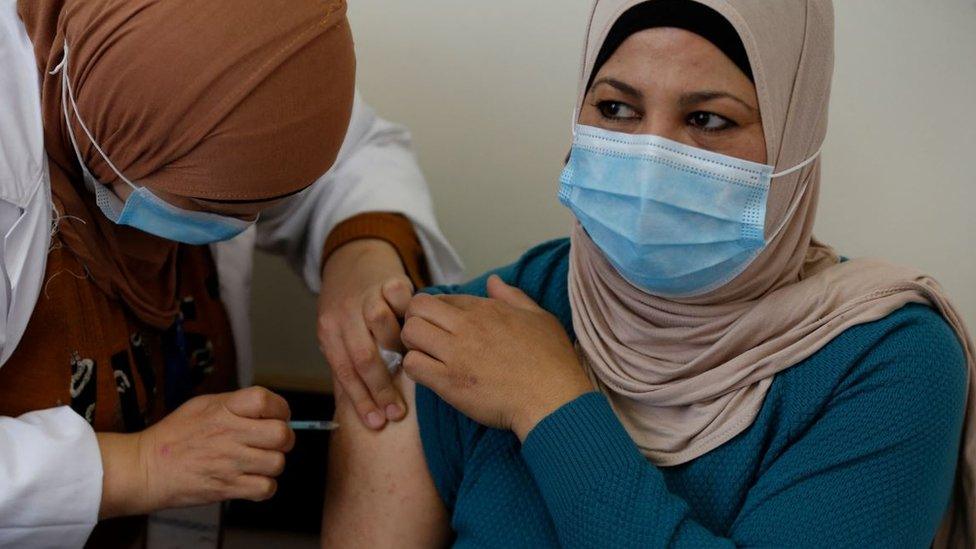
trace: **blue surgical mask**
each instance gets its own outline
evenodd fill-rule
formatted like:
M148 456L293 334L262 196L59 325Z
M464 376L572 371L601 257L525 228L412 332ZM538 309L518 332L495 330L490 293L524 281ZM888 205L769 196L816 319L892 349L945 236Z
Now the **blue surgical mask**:
M577 126L571 156L562 174L559 196L562 203L572 210L586 232L620 274L632 284L653 295L672 298L690 297L707 293L723 286L743 272L775 237L795 211L798 198L779 227L768 236L764 234L767 202L772 179L800 170L814 161L819 153L792 169L774 175L772 167L692 147L657 136L624 134L586 126Z
M256 220L248 221L213 213L182 209L167 202L154 194L146 186L137 186L122 174L94 139L93 135L80 117L68 73L68 47L65 43L64 59L51 73L62 72L62 105L70 139L82 170L86 185L95 194L97 206L108 219L116 224L129 226L168 240L193 245L203 245L232 239L247 229ZM133 189L124 203L110 188L97 180L89 171L81 155L72 127L69 111L69 103L79 125L83 130L94 148L114 173Z

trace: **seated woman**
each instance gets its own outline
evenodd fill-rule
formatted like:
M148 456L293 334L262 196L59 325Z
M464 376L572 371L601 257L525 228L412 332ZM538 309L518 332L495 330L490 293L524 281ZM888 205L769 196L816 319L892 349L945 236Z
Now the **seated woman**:
M930 546L973 547L973 348L958 317L935 282L917 271L874 260L844 260L811 236L820 184L819 152L825 139L833 54L833 18L830 0L753 1L743 0L599 0L594 9L586 48L573 149L562 178L560 197L579 220L570 239L540 245L513 265L459 287L437 288L412 300L402 334L407 349L403 390L415 403L407 420L376 434L361 427L343 394L338 395L340 424L332 450L323 545L331 547L427 547L448 544L483 547Z

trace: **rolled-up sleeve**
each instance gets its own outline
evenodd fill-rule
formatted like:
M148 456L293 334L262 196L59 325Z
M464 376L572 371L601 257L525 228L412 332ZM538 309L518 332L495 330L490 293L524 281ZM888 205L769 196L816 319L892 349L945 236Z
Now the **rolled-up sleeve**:
M36 548L59 547L83 547L97 521L102 491L102 463L95 433L89 424L67 406L25 414L17 418L0 417L0 547Z

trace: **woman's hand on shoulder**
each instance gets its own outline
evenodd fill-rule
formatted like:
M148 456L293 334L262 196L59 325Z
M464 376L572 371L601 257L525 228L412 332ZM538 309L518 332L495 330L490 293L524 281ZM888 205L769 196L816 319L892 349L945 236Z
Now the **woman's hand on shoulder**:
M592 390L592 385L580 365L573 346L560 322L520 290L506 284L496 275L488 280L488 297L418 295L410 301L401 338L409 351L404 360L404 369L411 378L435 391L447 402L476 421L493 428L512 430L522 441L537 423L563 405Z

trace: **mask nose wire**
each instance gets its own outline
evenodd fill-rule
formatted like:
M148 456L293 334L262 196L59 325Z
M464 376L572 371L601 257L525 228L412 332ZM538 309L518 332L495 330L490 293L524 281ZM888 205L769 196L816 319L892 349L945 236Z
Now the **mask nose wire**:
M69 135L80 163L84 165L71 125L67 110L67 105L64 100L66 95L70 102L75 118L92 145L117 177L134 189L139 189L136 185L123 175L100 146L89 129L80 116L69 75L69 46L65 40L63 58L51 73L61 72L62 84L62 101L68 127Z

